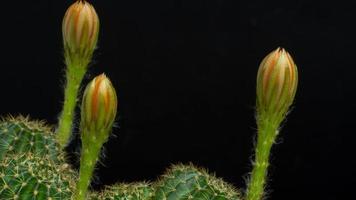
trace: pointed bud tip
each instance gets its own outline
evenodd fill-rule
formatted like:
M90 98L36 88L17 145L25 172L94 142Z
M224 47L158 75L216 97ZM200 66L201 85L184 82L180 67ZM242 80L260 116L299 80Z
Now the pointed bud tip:
M107 77L105 73L103 73L94 78L96 79L103 80L104 79L108 79L106 80L110 81Z

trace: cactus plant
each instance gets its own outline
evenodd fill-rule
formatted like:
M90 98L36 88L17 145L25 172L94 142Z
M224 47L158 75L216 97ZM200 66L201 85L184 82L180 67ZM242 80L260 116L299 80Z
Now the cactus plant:
M70 169L69 165L63 162L64 163L59 164L46 157L39 156L30 152L22 154L8 154L3 159L0 164L0 198L4 200L11 199L19 199L23 200L32 199L44 200L53 199L51 200L60 199L69 199L71 198L76 176L74 171Z
M187 165L180 164L176 165L173 165L157 182L149 183L119 184L105 188L100 194L92 194L92 200L167 200L185 200L189 199L200 200L242 200L240 193L235 188L212 175L206 172L206 170L197 168L191 164Z
M247 183L246 194L242 194L233 186L199 168L189 165L173 165L159 180L152 182L124 183L118 183L112 186L107 186L102 192L88 191L95 167L99 157L102 146L108 140L117 111L117 98L115 89L108 78L104 75L97 76L87 87L84 93L81 110L80 134L82 142L82 148L79 174L67 163L64 148L68 143L72 134L72 126L74 119L74 109L77 104L77 97L81 83L97 43L99 28L99 19L92 5L84 0L78 0L68 10L64 18L62 26L63 32L64 54L67 67L64 105L55 134L52 127L41 121L32 121L27 117L7 117L0 121L0 199L12 199L65 200L69 199L80 200L88 199L97 200L239 200L260 200L264 198L264 189L266 184L270 150L279 132L279 128L293 102L297 87L297 69L290 55L283 49L278 49L269 54L262 62L259 69L257 79L257 124L258 128L255 159L250 177Z
M206 170L197 168L192 165L174 165L163 175L161 180L154 184L154 194L152 199L157 200L183 200L187 199L204 200L214 199L217 200L241 200L240 195L235 188L227 184L221 180L207 173Z
M58 144L50 127L45 125L44 122L38 121L30 121L28 117L19 116L17 117L11 117L11 116L3 119L0 123L0 161L9 154L19 154L28 152L32 152L38 156L48 156L54 161L59 159L57 158L61 155L59 152L59 148Z
M112 186L107 186L104 190L99 193L93 193L90 195L90 199L93 200L139 200L152 199L153 194L153 189L151 183L139 182L138 183L122 184L124 183L114 185Z

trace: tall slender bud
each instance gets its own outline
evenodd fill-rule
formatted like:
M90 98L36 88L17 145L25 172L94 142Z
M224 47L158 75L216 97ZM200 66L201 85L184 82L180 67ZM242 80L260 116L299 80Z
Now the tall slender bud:
M65 51L69 51L67 53L76 55L80 57L84 57L90 59L95 48L98 39L99 29L99 19L97 14L93 6L89 3L84 0L79 0L71 5L66 12L62 24L63 39Z
M117 98L115 90L110 81L104 74L102 74L93 79L88 85L85 90L83 97L81 111L81 133L82 147L79 178L74 200L85 200L87 195L88 187L90 184L92 175L96 164L99 158L101 148L108 138L117 112Z
M253 167L247 187L245 200L259 200L264 199L265 191L264 191L267 180L267 175L269 163L269 158L271 149L280 131L279 127L285 117L288 110L294 99L297 87L298 79L298 72L295 64L289 53L282 48L278 48L264 58L259 67L257 78L257 120L258 132Z
M105 75L106 74L101 74L93 79L88 85L85 90L82 103L82 108L81 112L82 120L82 128L93 130L103 130L110 129L114 121L116 115L117 109L117 96L115 90L110 81Z
M259 67L257 78L257 106L258 112L270 114L274 114L282 116L287 112L289 107L293 102L295 95L297 87L298 79L298 73L296 65L293 60L289 53L282 48L278 48L265 57L261 63Z
M99 20L96 12L92 5L84 0L78 0L69 7L65 14L62 24L62 28L64 48L64 52L65 62L67 66L66 75L66 79L65 94L63 108L59 121L57 132L57 139L61 147L64 148L69 142L72 131L72 125L74 117L74 112L77 101L78 91L83 78L90 62L97 43L99 31Z

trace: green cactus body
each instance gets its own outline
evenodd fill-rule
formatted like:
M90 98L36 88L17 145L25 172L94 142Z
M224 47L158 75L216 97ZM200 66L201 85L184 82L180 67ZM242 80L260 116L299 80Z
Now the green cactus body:
M154 195L152 187L149 183L134 183L132 184L119 184L112 186L107 187L99 194L93 193L91 197L91 200L147 200L149 199Z
M162 177L158 182L150 184L146 183L126 184L121 184L105 188L100 194L93 193L91 196L91 200L190 200L188 199L197 200L241 200L240 195L233 186L228 185L221 180L213 176L208 174L205 170L201 170L191 165L175 165L164 175Z
M26 153L28 154L9 155L3 158L0 165L0 199L5 200L30 200L34 199L39 200L66 200L71 198L73 189L75 184L74 179L76 176L74 172L70 169L68 165L64 163L60 165L45 157L39 157L31 153Z
M208 174L205 170L200 170L191 165L186 166L184 165L176 165L171 168L155 186L155 194L152 199L155 200L186 200L190 199L199 200L241 200L239 193L231 186L225 183L221 180L213 176Z
M22 117L15 118L10 118L0 122L0 161L4 159L8 154L19 154L27 152L31 152L39 156L45 156L55 161L58 161L60 156L58 145L52 132L50 128L45 126L43 122L30 121L26 118Z

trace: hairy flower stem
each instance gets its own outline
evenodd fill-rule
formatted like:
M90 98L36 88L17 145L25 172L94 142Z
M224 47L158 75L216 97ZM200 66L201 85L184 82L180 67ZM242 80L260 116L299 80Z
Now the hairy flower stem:
M80 127L82 143L82 148L80 164L80 172L75 195L75 200L85 200L87 192L93 173L97 161L98 161L101 148L103 144L107 141L112 128L112 126L116 116L117 104L117 98L115 90L110 81L104 74L102 74L94 78L87 86L84 92L81 109L81 122Z
M57 131L57 140L62 148L64 148L68 142L70 138L72 130L72 126L74 117L74 112L77 101L78 92L80 87L80 84L85 74L87 68L88 62L71 62L67 61L66 81L64 101L62 112L59 119L59 123Z
M101 148L105 140L107 139L103 138L97 138L98 135L98 137L102 137L106 135L108 131L100 131L104 133L89 132L88 130L83 130L82 134L85 134L91 137L88 137L82 138L82 149L80 162L80 166L79 179L77 183L77 186L74 200L85 200L86 198L87 193L95 167L97 161L98 161Z
M274 142L278 133L279 122L269 119L268 117L260 116L258 120L258 132L257 143L255 151L255 160L253 164L253 168L249 182L247 188L246 200L259 200L263 199L264 189L267 177L267 172L269 164L269 157L271 148Z

